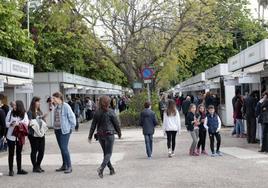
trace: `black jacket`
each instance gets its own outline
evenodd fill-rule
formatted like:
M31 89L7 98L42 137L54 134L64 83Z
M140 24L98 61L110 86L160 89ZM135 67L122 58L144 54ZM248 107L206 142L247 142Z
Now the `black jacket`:
M140 117L139 124L143 129L143 134L145 135L150 134L154 134L154 129L157 124L157 119L155 114L152 110L148 109L145 109L142 113L141 111Z
M4 136L5 136L6 130L6 123L5 119L6 115L3 109L0 108L0 138Z
M251 96L247 97L244 101L243 110L243 114L247 115L246 116L246 117L250 117L255 118L255 108L257 104L257 100Z
M120 138L121 136L121 131L117 117L114 111L110 109L110 110L106 112L101 110L99 110L95 113L89 134L89 139L92 139L92 137L94 133L96 128L97 128L97 133L101 135L101 134L106 133L111 134L115 134L117 133Z
M190 100L185 100L182 105L182 110L184 114L187 114L188 111L190 106L191 102Z
M193 131L194 129L194 124L192 123L196 117L197 119L198 117L198 115L196 114L191 113L193 112L188 112L186 118L185 123L186 121L186 126L188 131Z

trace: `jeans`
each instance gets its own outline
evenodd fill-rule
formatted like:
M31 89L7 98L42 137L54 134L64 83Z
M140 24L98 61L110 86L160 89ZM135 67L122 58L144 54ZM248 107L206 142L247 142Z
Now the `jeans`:
M31 152L30 157L31 155L31 161L34 168L39 167L40 167L42 161L44 156L45 146L45 137L35 137L31 135L28 136L30 142L31 148Z
M146 134L145 136L144 134L146 148L146 152L148 157L151 157L152 156L153 146L153 135L151 134Z
M166 131L167 137L167 146L169 150L171 147L173 152L175 149L176 141L176 137L177 131Z
M70 154L69 151L68 146L71 133L71 132L67 134L62 134L62 133L61 129L57 129L59 130L55 130L55 133L58 145L60 149L62 157L63 163L63 165L62 166L67 168L71 168L72 167L71 162Z
M198 150L202 145L202 151L206 150L205 149L206 139L207 130L205 129L199 129L199 141L197 146Z
M9 171L13 171L13 163L14 159L15 145L16 147L16 153L17 169L19 171L21 171L21 160L22 156L21 154L23 146L24 145L20 145L18 141L12 141L7 139L8 147L8 157L9 167Z
M242 119L236 119L236 134L238 135L240 132L240 135L244 134L244 124Z
M257 131L258 129L257 135L258 133L258 137L260 141L260 147L262 145L263 137L263 130L264 128L262 124L260 123L258 123L258 127Z
M114 142L115 138L114 135L109 135L107 136L99 136L99 142L102 148L104 157L103 156L103 161L101 165L101 167L102 171L107 165L110 170L114 168L113 167L110 161L112 155Z
M248 117L246 118L247 122L247 139L248 143L255 143L256 141L256 119L253 114L253 117Z
M191 136L193 140L191 145L190 150L192 152L194 152L197 146L198 142L199 133L199 129L195 129L192 131L190 131Z
M214 137L216 137L217 143L217 150L215 151L219 152L220 147L221 143L221 136L219 132L215 133L209 133L210 143L211 152L214 153L215 152L214 145Z

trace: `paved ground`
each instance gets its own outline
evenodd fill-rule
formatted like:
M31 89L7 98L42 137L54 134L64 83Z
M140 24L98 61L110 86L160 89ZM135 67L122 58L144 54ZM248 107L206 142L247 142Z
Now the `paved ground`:
M188 156L188 151L191 141L189 134L184 130L177 138L176 156L172 158L167 157L166 141L164 137L161 129L157 129L154 141L154 152L152 161L146 158L143 137L140 129L123 129L123 140L116 140L113 158L117 174L109 177L107 169L104 179L97 178L96 170L102 158L100 147L98 143L94 142L90 145L87 140L89 125L85 123L81 130L72 134L70 144L70 149L72 154L73 168L73 173L69 175L61 173L56 173L54 170L61 165L59 150L56 143L55 136L51 132L46 138L46 154L43 163L43 168L47 171L43 174L37 174L31 173L31 166L29 158L29 143L27 143L23 153L23 167L30 172L28 176L20 176L8 177L7 156L1 152L0 157L0 171L4 172L4 176L0 178L0 188L7 188L25 187L52 188L71 188L75 187L82 188L99 187L104 188L108 187L123 188L163 188L167 187L178 188L190 187L205 188L224 187L247 188L268 188L268 155L258 153L258 144L250 145L246 144L246 140L241 138L237 139L230 136L231 129L226 129L222 131L223 140L222 149L225 153L223 157L219 157L213 158L208 156L192 157Z

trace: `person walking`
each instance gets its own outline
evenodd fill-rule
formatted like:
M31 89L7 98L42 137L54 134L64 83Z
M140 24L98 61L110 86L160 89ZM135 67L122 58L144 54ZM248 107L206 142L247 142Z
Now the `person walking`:
M164 116L164 112L166 109L166 99L165 95L162 95L161 100L159 102L159 108L161 120L163 123Z
M257 131L260 142L260 147L262 147L263 136L263 132L264 128L262 123L262 119L261 112L262 114L262 109L261 107L264 101L267 100L267 96L265 92L262 96L262 97L258 102L255 109L255 113L257 117L258 127ZM260 152L263 150L258 151Z
M200 154L200 147L202 147L202 149L201 154L208 155L208 154L205 149L206 141L207 130L206 129L204 126L204 122L206 117L206 110L205 105L202 104L198 106L198 115L200 124L199 127L199 140L197 146L197 153Z
M184 101L183 100L182 107L182 111L185 117L185 119L186 119L188 111L189 111L189 108L191 104L191 97L189 96L188 95Z
M5 139L6 131L6 125L5 118L6 114L5 116L5 112L4 110L0 108L0 153L2 148L3 150L2 146L4 146L6 142L6 137ZM0 176L3 176L3 174L4 173L0 172Z
M154 112L150 109L151 107L151 105L149 101L145 102L144 107L145 109L141 112L139 121L139 125L142 127L145 140L146 151L148 159L151 159L153 150L153 136L155 129L155 128L157 125L158 124L155 112Z
M99 108L95 114L93 120L89 134L88 139L91 144L91 142L92 138L96 128L97 130L97 135L98 139L103 151L104 157L101 165L97 170L99 178L103 178L103 171L107 165L110 170L110 175L114 175L115 173L114 167L112 165L110 160L112 155L114 142L115 138L114 134L118 134L119 140L121 137L121 130L119 124L119 122L115 113L112 109L109 108L110 104L110 98L107 96L102 96L99 101Z
M262 125L263 129L262 144L261 150L258 152L263 152L268 153L268 92L265 92L263 96L264 96L262 101L260 101L261 105L261 111L259 119L259 121Z
M193 141L192 142L191 146L189 150L189 155L192 156L199 156L198 152L196 151L198 142L199 133L199 129L198 127L200 123L198 117L197 113L196 112L196 106L195 104L191 104L189 108L189 112L187 113L186 122L187 130L189 131Z
M63 97L63 95L59 92L57 92L52 95L52 98L53 102L56 106L54 110L54 125L53 123L54 130L58 145L60 149L62 157L63 164L62 165L59 169L56 169L57 172L62 172L62 171L66 174L72 173L72 168L70 154L68 147L71 134L76 125L76 118L69 104L65 103Z
M242 96L238 96L235 104L235 114L236 130L236 134L237 138L243 138L244 136L244 128L243 115L242 111L243 105L243 100Z
M22 149L25 142L25 136L27 136L28 130L29 119L25 109L24 106L23 102L19 100L16 100L15 105L14 104L12 112L11 110L6 117L6 126L8 129L7 135L8 151L9 174L9 176L14 176L13 165L15 148L16 146L16 152L17 170L17 174L21 175L25 175L29 173L28 172L22 169L21 165L22 157Z
M210 140L211 156L213 157L218 156L222 156L222 153L220 152L221 140L220 130L221 128L221 121L218 115L218 114L215 113L215 108L213 105L209 105L211 106L208 106L208 112L207 117L206 117L204 122L204 126L208 131ZM216 154L215 152L214 143L214 139L216 137L217 143Z
M236 135L236 117L235 110L235 106L237 99L241 97L241 92L238 88L235 92L235 95L232 99L233 114L233 118L234 126L232 133L232 136Z
M255 110L257 103L257 101L255 97L255 92L252 92L244 101L243 109L243 113L245 116L247 124L247 139L248 143L257 143L256 138L256 129L257 123L256 121Z
M176 103L175 101L171 99L172 100L168 100L167 108L164 113L164 119L163 126L165 133L166 131L167 138L168 156L168 157L172 157L175 155L176 137L178 131L180 134L181 129L181 125L180 116L178 111L176 107Z
M30 142L31 148L31 155L30 153L31 160L33 167L33 172L40 173L45 171L41 168L41 164L44 156L45 148L45 133L47 129L48 129L46 124L42 122L44 122L47 115L48 114L43 114L43 113L40 108L40 103L41 99L38 97L33 97L32 101L31 102L30 107L27 114L30 121L29 128L29 132L28 137ZM40 133L42 134L36 134L36 132Z

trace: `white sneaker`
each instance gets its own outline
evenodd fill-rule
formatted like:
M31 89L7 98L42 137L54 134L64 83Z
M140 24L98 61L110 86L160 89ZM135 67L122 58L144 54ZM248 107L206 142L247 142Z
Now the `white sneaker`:
M171 156L175 156L175 152L173 151L172 150Z
M3 176L3 173L0 173L0 176Z
M172 157L172 152L170 148L168 151L168 157Z

